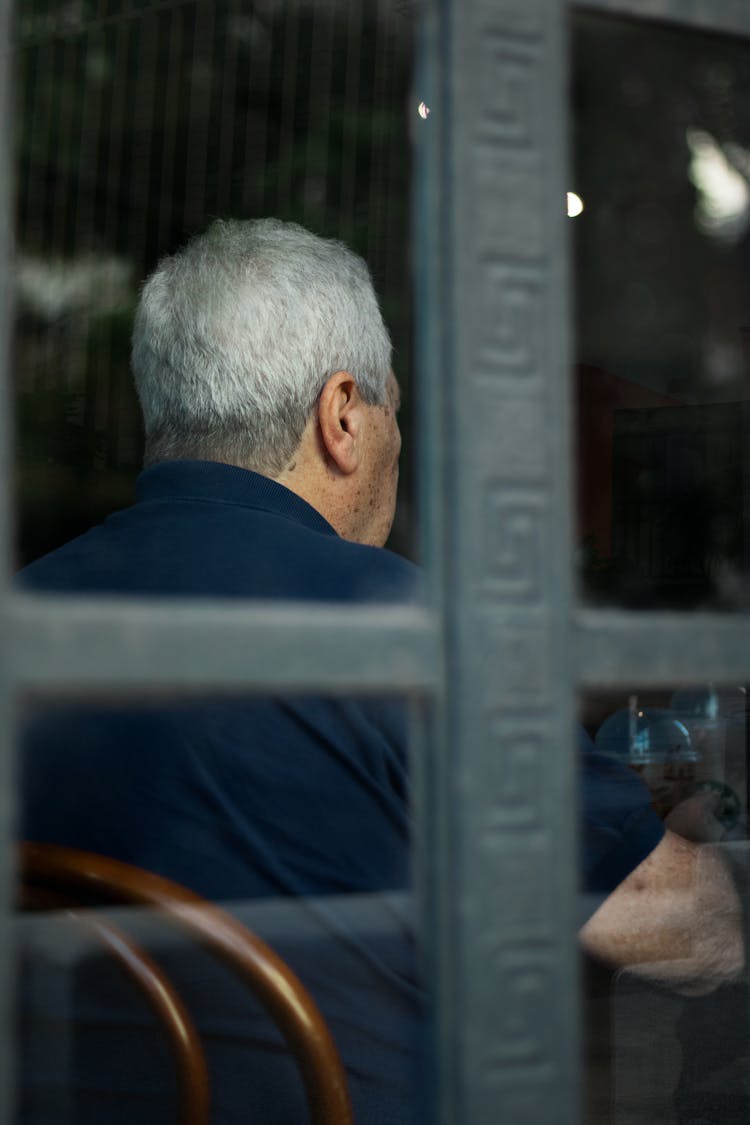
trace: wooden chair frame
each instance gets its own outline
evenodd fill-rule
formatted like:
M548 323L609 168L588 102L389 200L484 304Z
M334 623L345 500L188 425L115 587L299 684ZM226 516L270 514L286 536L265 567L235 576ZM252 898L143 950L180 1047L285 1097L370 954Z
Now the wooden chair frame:
M262 1004L281 1031L303 1078L311 1120L316 1125L354 1125L345 1070L325 1020L304 985L269 946L224 910L181 885L137 867L96 854L55 845L26 842L19 846L20 879L27 904L46 906L102 902L147 905L184 930L236 972ZM185 1006L164 973L142 949L105 918L68 911L90 928L130 975L166 1027L176 1059L180 1092L179 1125L207 1125L210 1111L208 1075L199 1036Z

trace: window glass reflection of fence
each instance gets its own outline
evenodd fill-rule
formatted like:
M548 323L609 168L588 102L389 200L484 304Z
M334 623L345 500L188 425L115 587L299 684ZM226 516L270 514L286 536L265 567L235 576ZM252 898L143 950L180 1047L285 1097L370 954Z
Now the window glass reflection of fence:
M402 382L408 382L410 313L407 268L409 194L408 91L412 49L410 20L403 4L317 0L196 0L144 3L139 0L36 0L17 5L12 52L16 80L17 306L14 365L18 427L20 555L23 562L67 538L113 507L129 502L140 457L140 422L128 370L130 322L139 281L155 262L216 216L252 217L271 213L347 241L369 261L392 329Z

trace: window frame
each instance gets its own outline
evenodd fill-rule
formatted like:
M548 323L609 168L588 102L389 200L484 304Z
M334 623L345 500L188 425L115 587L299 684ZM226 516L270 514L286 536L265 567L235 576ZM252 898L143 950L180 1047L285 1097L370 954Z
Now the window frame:
M0 371L0 461L5 469L0 496L0 830L4 839L2 946L8 952L13 873L13 713L20 693L29 689L192 692L198 685L241 691L273 687L373 692L396 688L428 703L415 742L415 808L421 926L431 1010L432 1120L444 1124L504 1120L520 1125L578 1125L579 988L575 927L577 886L574 712L579 691L643 681L750 679L746 616L588 610L574 600L572 515L569 254L563 206L566 183L567 0L428 0L421 12L414 97L432 110L416 132L414 201L417 380L423 557L429 561L430 600L426 610L393 611L253 604L234 606L20 596L11 591L12 461L8 343L12 321L12 169L10 67L0 68ZM572 8L750 36L750 11L742 0L649 0L589 0ZM0 981L3 1043L10 1046L10 959L6 951ZM9 1107L13 1049L0 1053L0 1118ZM9 43L11 0L0 0L0 36ZM545 763L531 791L529 763ZM490 532L494 520L503 531L508 552ZM498 64L507 66L507 81L496 82ZM550 893L537 891L543 873Z

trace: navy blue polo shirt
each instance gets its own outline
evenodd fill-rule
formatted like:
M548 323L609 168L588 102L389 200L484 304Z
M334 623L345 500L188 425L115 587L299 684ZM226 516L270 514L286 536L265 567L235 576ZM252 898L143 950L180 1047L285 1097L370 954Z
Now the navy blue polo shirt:
M98 851L148 868L218 899L372 891L409 886L409 828L405 714L397 702L314 697L248 698L240 701L217 698L171 704L51 709L34 714L27 728L22 758L22 831L25 836ZM172 462L146 469L137 482L137 504L23 570L19 580L24 587L54 592L172 596L249 597L357 603L414 600L418 576L417 568L393 553L343 540L317 511L291 491L266 478L235 467L209 462Z
M347 1068L357 1121L364 1125L413 1125L423 1119L422 1012L410 895L410 830L407 734L404 707L398 700L285 696L276 698L196 698L189 702L36 706L22 735L20 835L104 853L175 879L207 897L242 904L232 908L275 947L307 984L329 1023ZM387 550L348 543L310 506L284 487L248 471L210 462L173 462L150 467L138 479L136 504L20 572L18 585L38 592L315 600L335 603L412 602L418 595L419 571ZM55 1026L54 997L74 989L75 1030L70 1049L73 1067L57 1080L48 1067L27 1065L22 1051L22 1107L52 1104L75 1104L74 1125L160 1125L175 1113L154 1039L141 1007L116 991L110 968L88 958L64 981L30 989L42 1002L42 1027ZM233 982L215 978L195 954L177 951L166 961L204 1032L216 1094L212 1125L231 1125L251 1118L272 1125L290 1125L307 1117L299 1079L268 1019L255 1017ZM662 831L640 778L584 741L581 752L583 881L589 890L610 891L657 843ZM23 1122L37 1125L31 1109Z
M410 882L407 735L404 711L398 701L286 696L238 701L211 699L168 705L57 707L37 711L29 721L22 750L22 835L103 852L169 876L212 898L232 899L404 889ZM19 584L41 592L299 599L338 603L407 602L418 596L419 571L392 552L344 541L317 511L285 487L247 470L212 462L182 461L148 467L138 479L136 504L24 569ZM584 889L607 893L639 863L660 840L663 829L640 779L616 760L597 752L582 735L582 862Z

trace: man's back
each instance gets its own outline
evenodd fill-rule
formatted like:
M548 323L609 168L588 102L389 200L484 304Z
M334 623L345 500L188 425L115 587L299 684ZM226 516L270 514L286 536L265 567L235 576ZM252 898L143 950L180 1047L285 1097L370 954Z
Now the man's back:
M332 909L318 917L319 938L289 949L295 967L319 1001L353 1073L352 1090L360 1120L411 1119L419 1015L412 940L402 922L393 923L378 893L410 887L409 826L405 717L399 702L329 698L213 698L145 703L39 707L26 724L21 755L21 835L89 849L144 866L242 910L254 900L325 896ZM303 599L341 603L411 599L415 592L416 568L389 552L344 541L304 500L264 477L216 462L178 462L156 466L141 474L137 504L21 572L18 585L37 592ZM116 1021L85 972L76 972L84 1021L75 1031L76 1123L104 1111L107 1121L140 1097L144 1124L165 1111L162 1101L146 1093L154 1085L133 1055L130 1096L108 1068L129 1046L117 1028L136 1019L124 1002ZM234 1121L241 1105L248 1113L278 1063L278 1042L255 1024L238 1022L230 1041L207 1020L211 1056L222 1079L215 1121ZM348 901L378 921L372 935L350 923ZM299 1090L288 1085L288 1117L282 1096L274 1111L282 1122L299 1113ZM201 1014L208 999L194 982L195 1009ZM238 1073L229 1060L238 1049L244 1062ZM85 1071L98 1072L96 1097Z
M184 703L41 710L29 724L23 759L24 792L22 820L24 835L97 850L146 866L214 898L367 891L408 886L408 803L403 709L394 701L353 701L349 699L286 698L282 699L202 699ZM181 462L153 467L140 477L137 504L20 573L23 588L58 592L310 599L333 602L403 600L414 595L416 569L391 553L343 541L309 505L274 482L237 468L204 462Z

